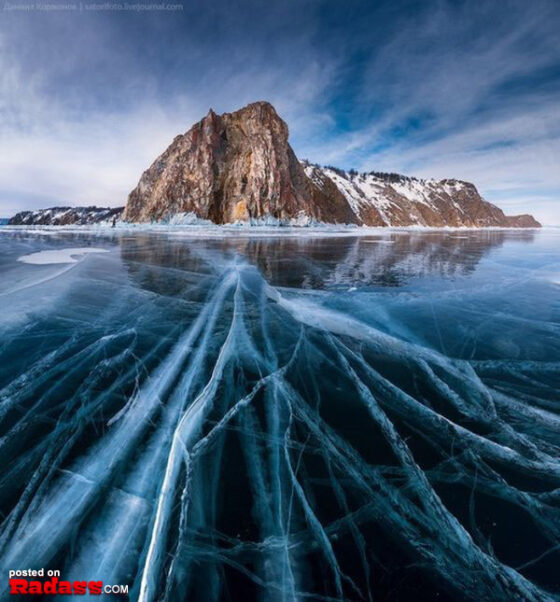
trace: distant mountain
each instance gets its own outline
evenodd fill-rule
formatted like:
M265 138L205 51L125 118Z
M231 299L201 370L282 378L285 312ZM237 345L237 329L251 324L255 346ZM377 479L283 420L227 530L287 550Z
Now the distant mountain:
M24 211L17 214L8 221L9 225L80 225L112 223L113 219L120 219L123 211L123 207L113 208L102 208L91 206L89 207L56 207L32 211Z
M483 199L473 184L457 180L424 180L393 174L376 173L360 174L298 161L288 142L288 127L268 102L255 102L235 112L218 115L212 111L185 134L177 136L168 148L143 174L138 185L129 195L123 218L133 222L145 222L174 219L183 214L188 214L220 224L241 221L256 223L284 223L307 224L315 221L375 226L395 226L540 227L531 215L506 216L501 209Z

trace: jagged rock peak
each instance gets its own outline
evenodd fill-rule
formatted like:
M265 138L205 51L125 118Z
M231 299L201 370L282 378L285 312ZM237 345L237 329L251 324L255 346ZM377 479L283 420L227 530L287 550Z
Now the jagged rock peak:
M195 213L198 217L218 223L275 219L285 221L302 219L344 223L358 223L343 194L334 186L326 190L319 190L306 175L288 142L289 129L270 103L261 101L250 104L235 112L218 115L212 110L186 133L176 138L168 148L142 176L138 185L129 196L125 212L125 219L142 222L165 219L179 213Z

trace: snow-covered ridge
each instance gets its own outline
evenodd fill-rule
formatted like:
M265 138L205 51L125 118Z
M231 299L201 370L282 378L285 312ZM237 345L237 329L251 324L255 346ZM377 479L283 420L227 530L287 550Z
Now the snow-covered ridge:
M400 208L403 199L411 203L421 203L435 210L434 197L440 192L450 195L464 188L466 183L452 180L439 181L432 179L422 179L394 173L374 172L364 172L360 173L354 170L347 171L330 166L321 167L304 161L304 166L306 173L316 185L320 185L318 179L318 171L333 181L345 197L354 212L359 216L365 208L372 207L378 211L385 225L393 225L394 217L392 213ZM421 225L420 220L411 216L411 222Z
M417 178L393 173L375 172L360 173L354 170L347 171L331 166L321 166L303 161L305 173L318 188L324 189L330 180L344 196L353 211L360 221L367 225L386 226L428 226L443 227L447 226L488 227L537 227L540 225L530 216L518 216L508 217L498 208L482 198L473 184L455 179L438 180Z
M24 211L17 214L9 220L8 225L52 225L56 226L67 225L110 224L115 220L119 220L124 207L112 208L102 208L94 206L86 207L55 207L31 211Z

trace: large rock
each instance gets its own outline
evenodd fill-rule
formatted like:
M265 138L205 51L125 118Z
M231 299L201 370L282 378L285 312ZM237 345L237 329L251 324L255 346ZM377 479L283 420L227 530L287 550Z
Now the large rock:
M312 219L326 222L359 223L344 197L334 185L324 190L317 188L309 179L288 143L288 127L268 102L257 102L235 112L218 115L211 111L185 134L177 137L167 149L142 176L138 185L129 195L124 216L127 220L139 222L167 219L179 213L194 213L199 217L219 224L240 221L262 220L271 218L281 220Z

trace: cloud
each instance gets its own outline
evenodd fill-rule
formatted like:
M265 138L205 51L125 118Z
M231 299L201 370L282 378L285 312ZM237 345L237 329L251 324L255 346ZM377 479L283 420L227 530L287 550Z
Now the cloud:
M57 19L36 47L43 50L43 57L20 55L17 50L32 43L39 32L37 23L23 23L17 43L5 31L0 40L0 144L9 151L0 166L0 209L2 215L10 215L23 208L36 208L58 204L122 205L142 173L178 133L185 131L212 107L219 112L232 110L257 99L270 99L301 137L320 127L331 118L320 110L318 99L332 80L333 70L312 57L293 72L292 66L297 56L307 53L307 39L305 35L276 61L264 69L261 57L240 45L227 62L218 60L215 54L201 54L201 48L209 45L208 41L171 36L165 43L165 52L161 55L159 45L152 49L158 55L143 66L138 64L138 40L130 38L132 25L127 22L124 31L112 32L97 21L80 22L80 46L73 55L66 52L77 42L77 33L70 30L66 21ZM167 29L160 24L144 20L140 33L159 38ZM127 34L130 46L111 42L117 33ZM176 67L169 56L188 57ZM123 54L114 57L119 48Z
M23 208L36 208L54 204L122 204L141 172L154 157L154 152L161 152L175 135L180 113L190 122L199 114L189 110L187 103L176 102L164 108L153 104L136 106L131 112L106 112L98 111L88 114L80 114L63 103L42 93L42 82L37 78L27 78L5 54L0 54L0 117L2 124L0 131L0 143L5 152L0 167L0 205L3 214L10 214Z
M292 145L300 157L341 166L396 171L429 177L455 177L475 181L482 193L508 211L533 210L543 221L560 223L560 179L554 164L559 148L560 43L556 34L560 11L554 1L484 3L357 1L347 8L331 2L260 2L248 0L234 4L191 2L181 14L8 15L0 25L0 144L9 151L0 166L0 214L9 215L16 210L62 203L122 204L142 172L175 136L203 116L210 106L221 113L262 98L273 102L290 127Z
M557 165L560 136L560 69L560 44L557 32L559 11L551 2L539 2L532 6L515 2L503 3L499 5L439 2L426 4L430 8L401 21L386 41L375 48L365 62L356 104L361 110L356 126L319 147L309 146L304 151L316 161L367 170L398 171L426 177L454 177L474 181L489 200L495 201L506 210L531 209L546 223L560 223L560 177ZM532 200L539 197L538 207Z

